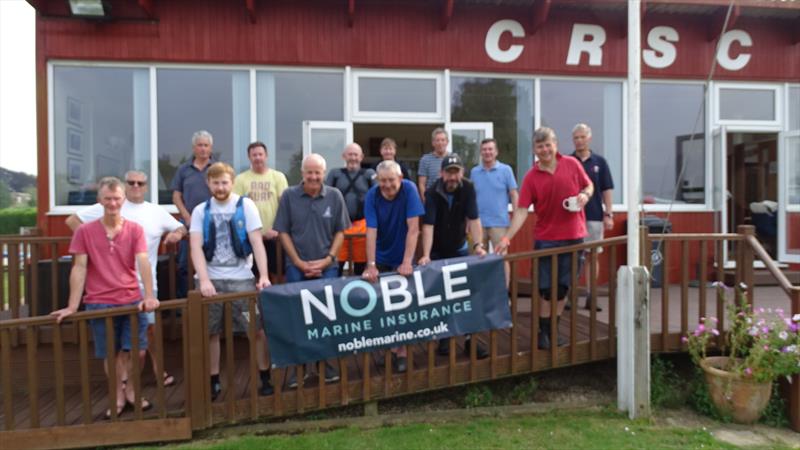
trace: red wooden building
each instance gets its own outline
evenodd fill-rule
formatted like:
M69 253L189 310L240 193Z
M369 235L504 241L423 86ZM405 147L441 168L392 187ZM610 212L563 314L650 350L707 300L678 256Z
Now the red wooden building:
M572 126L581 121L593 127L593 149L608 159L615 181L616 234L624 232L625 206L625 175L634 168L626 167L626 2L618 0L577 1L567 0L385 0L313 1L109 0L98 2L97 17L73 14L70 1L28 0L37 10L37 50L39 222L47 235L66 235L63 218L82 204L94 202L93 183L100 177L136 168L150 173L152 200L172 209L169 184L177 165L190 155L190 134L203 128L214 134L214 151L238 170L247 167L246 144L257 139L267 143L271 165L297 181L300 156L312 151L325 154L332 168L340 164L339 151L348 140L360 142L369 160L377 160L379 140L389 135L399 141L399 156L413 167L429 146L429 131L440 125L450 130L452 149L477 163L476 143L484 136L495 136L501 149L500 159L512 165L520 180L532 162L531 135L542 124L556 129L563 153L570 153ZM674 232L734 231L739 224L757 222L760 237L777 261L800 263L800 1L729 1L723 0L652 0L642 2L643 211L659 215L669 211ZM751 202L776 201L775 215L753 213Z

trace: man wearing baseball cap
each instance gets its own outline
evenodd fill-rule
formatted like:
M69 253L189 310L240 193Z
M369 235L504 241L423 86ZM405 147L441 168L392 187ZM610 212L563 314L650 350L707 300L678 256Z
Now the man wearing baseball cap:
M425 212L422 229L422 250L423 254L418 263L423 266L433 260L466 256L471 252L466 238L467 230L469 230L473 253L483 257L486 253L482 238L482 229L479 217L474 184L463 176L464 170L461 158L456 154L449 154L442 159L440 176L429 190L425 191ZM449 340L443 338L439 343L437 352L442 356L450 354ZM479 344L476 350L477 358L483 359L489 355ZM464 347L465 354L469 356L472 337L467 335Z

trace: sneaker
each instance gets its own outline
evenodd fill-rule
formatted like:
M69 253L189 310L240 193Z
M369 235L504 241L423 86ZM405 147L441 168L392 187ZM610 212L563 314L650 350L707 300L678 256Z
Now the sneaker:
M538 349L543 350L549 350L551 347L550 336L546 333L540 328L538 332L537 341L538 339L537 345Z
M397 357L397 356L393 354L393 368L395 372L400 373L405 373L407 369L407 358L405 357Z
M274 393L274 389L271 383L267 382L266 383L262 383L260 388L258 392L260 396L266 396L270 395Z
M298 384L296 376L296 373L293 369L292 371L288 378L288 386L290 389L297 388ZM305 382L309 377L308 371L304 371L304 376L303 381Z
M326 363L325 368L325 382L328 383L339 381L340 377L337 371L331 365Z
M564 311L570 311L571 309L571 301L569 300L567 300L564 307Z
M211 399L213 401L215 401L220 394L221 392L221 383L219 382L212 382L210 387Z
M591 310L591 299L588 297L587 296L586 301L584 308L586 310ZM598 306L600 305L598 303L595 307L595 311L597 312L601 312L603 311L602 307Z
M478 360L488 358L489 354L485 347L478 341L476 349L476 356ZM471 346L472 338L465 340L464 353L468 358L470 355Z
M449 342L449 338L443 338L438 341L438 345L436 351L438 355L443 356L448 356L449 354L450 347Z

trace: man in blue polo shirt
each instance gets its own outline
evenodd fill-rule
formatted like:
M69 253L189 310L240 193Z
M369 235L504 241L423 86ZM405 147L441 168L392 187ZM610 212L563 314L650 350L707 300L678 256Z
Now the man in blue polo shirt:
M377 176L378 184L369 190L365 199L364 212L367 228L366 246L367 264L362 277L373 283L377 282L379 272L397 271L400 275L410 276L413 270L412 263L416 248L419 231L419 217L426 213L414 183L403 179L400 166L394 161L386 160L377 165ZM405 347L392 348L394 365L397 372L405 372L407 363Z
M573 142L575 150L572 156L578 159L582 164L586 173L594 185L594 193L584 208L586 219L587 236L584 242L603 240L604 229L612 230L614 224L612 208L613 180L607 162L603 157L593 152L590 147L592 136L591 128L582 122L573 127ZM600 265L596 265L596 273L589 274L591 264L586 264L586 281L588 286L590 277L597 279ZM590 309L590 300L587 293L586 309ZM597 306L595 310L600 311L603 309ZM602 252L603 248L599 248L597 252Z
M470 173L470 178L474 184L477 195L477 202L480 220L483 228L483 247L487 249L490 241L494 249L500 244L500 240L506 233L510 223L508 209L509 202L515 208L519 197L517 184L511 167L497 160L498 150L496 141L492 137L482 140L480 148L481 164L473 168ZM510 274L508 264L506 262L506 283L508 284Z

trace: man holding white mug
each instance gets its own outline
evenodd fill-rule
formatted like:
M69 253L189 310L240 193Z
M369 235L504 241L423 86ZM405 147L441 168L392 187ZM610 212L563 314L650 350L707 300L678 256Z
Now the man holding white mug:
M577 158L563 157L558 151L556 134L551 128L541 127L534 132L534 151L538 160L524 177L517 206L514 211L509 229L495 250L502 254L506 252L512 238L525 222L529 206L533 205L538 219L533 230L535 240L534 249L545 249L579 244L587 234L583 208L592 196L594 191L592 183ZM551 349L550 337L552 326L550 318L552 302L556 301L556 315L560 317L565 305L565 300L570 288L572 259L572 253L558 254L556 268L551 268L551 257L546 257L539 259L538 279L539 295L545 301L541 303L539 320L538 349ZM551 276L552 270L557 270L556 299L552 298ZM558 345L566 345L567 341L559 336ZM579 271L582 261L578 261Z

